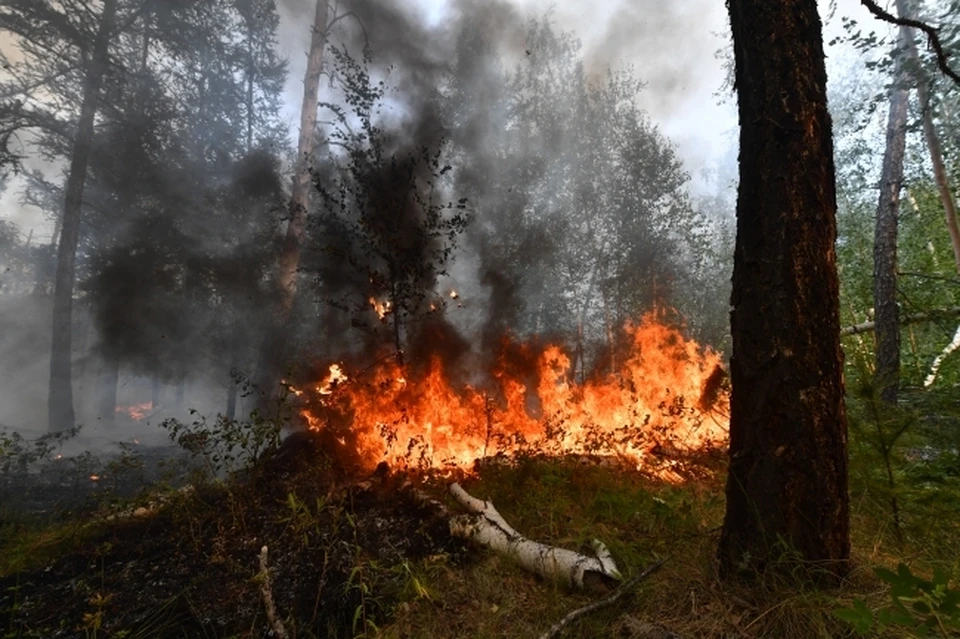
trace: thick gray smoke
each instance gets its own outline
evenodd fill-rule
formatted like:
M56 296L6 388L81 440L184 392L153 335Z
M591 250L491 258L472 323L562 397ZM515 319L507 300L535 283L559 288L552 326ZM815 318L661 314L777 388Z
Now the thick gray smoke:
M705 37L685 46L676 34L709 27L708 3L610 3L586 9L502 0L455 0L445 4L438 21L429 21L422 5L411 0L341 0L331 18L343 15L329 35L318 137L325 142L314 166L317 185L294 338L302 370L353 351L369 361L371 354L394 347L390 314L381 323L368 300L384 301L386 290L405 300L402 346L412 364L440 352L448 362L467 361L469 353L493 357L505 333L520 338L547 335L586 345L605 341L609 328L634 309L647 307L690 285L691 245L677 239L688 231L674 219L693 219L685 195L685 178L675 151L637 104L657 115L682 107L690 85L699 84L715 47ZM253 372L256 347L274 298L269 283L291 163L280 166L269 155L234 153L232 158L210 153L203 160L219 168L214 181L196 185L187 159L170 158L178 172L161 179L147 171L137 179L155 181L147 215L98 229L92 215L90 233L109 233L109 240L81 258L84 303L77 306L88 366L121 378L120 395L132 376L141 396L168 406L198 394L183 384L206 388L210 407L222 407L228 371ZM285 102L288 123L295 123L315 6L312 0L278 0L281 18L278 40L290 59ZM360 87L369 72L369 87L381 92L365 126L377 135L349 139L365 125L346 89L351 76ZM43 390L43 332L39 330L32 387ZM96 202L116 207L116 196L106 187L90 192ZM96 409L101 391L93 383L77 393ZM216 139L220 123L211 121L197 139ZM448 226L427 223L438 206ZM617 74L633 61L636 78ZM637 93L635 79L648 82L648 90Z

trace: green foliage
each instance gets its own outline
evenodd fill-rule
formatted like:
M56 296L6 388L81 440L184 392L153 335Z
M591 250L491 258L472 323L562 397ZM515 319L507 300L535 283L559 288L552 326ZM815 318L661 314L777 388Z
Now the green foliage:
M189 411L194 418L189 424L173 419L164 420L160 426L169 431L170 438L193 456L204 461L208 479L240 470L248 466L266 452L275 449L280 445L282 430L289 412L287 401L289 388L284 387L284 392L277 397L278 413L270 418L258 411L252 412L249 421L234 420L218 414L212 423L195 410Z
M897 627L906 630L911 637L924 638L934 636L950 637L960 630L960 589L951 588L948 576L942 569L935 569L932 579L925 579L914 574L907 565L900 563L896 572L882 567L873 568L876 576L890 587L891 604L873 612L862 599L855 600L851 608L845 608L834 611L837 617L851 624L859 634L864 635L876 628L882 630L889 627Z
M10 475L26 473L34 463L44 460L49 460L54 451L60 447L63 442L74 437L79 433L81 425L70 429L45 434L33 440L28 440L15 431L0 430L0 477L7 479Z
M327 297L328 305L350 312L353 327L364 327L402 352L407 324L442 311L446 304L445 297L434 290L437 279L453 261L458 240L470 220L466 198L451 195L447 145L436 122L416 121L409 126L425 128L434 138L415 147L384 127L382 120L388 84L371 80L367 67L370 59L356 60L344 49L332 47L337 76L342 82L349 110L330 102L321 105L332 112L336 123L329 143L343 148L344 155L328 159L337 169L329 179L315 181L321 196L321 209L312 221L320 250L312 261L322 280L334 294ZM377 324L390 323L391 329L380 334ZM381 304L380 310L372 307L374 302ZM354 285L344 287L344 279Z

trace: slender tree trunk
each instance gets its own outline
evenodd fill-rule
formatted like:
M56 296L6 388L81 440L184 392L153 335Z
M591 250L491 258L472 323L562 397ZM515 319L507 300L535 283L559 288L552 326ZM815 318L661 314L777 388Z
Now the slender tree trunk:
M51 432L73 427L75 422L71 374L71 344L72 302L83 190L94 134L94 123L102 80L107 65L108 47L118 0L105 0L91 59L87 67L82 100L65 192L64 210L58 249L55 279L48 411L49 417L48 428Z
M253 143L254 113L254 76L255 72L253 46L253 28L252 17L247 30L247 56L246 81L246 145L246 151L248 154L252 151Z
M726 490L727 506L719 547L721 574L754 577L760 570L784 568L776 562L787 550L833 573L845 572L849 557L849 508L847 488L846 414L843 401L842 356L839 337L839 289L835 257L836 201L831 123L827 109L824 52L816 0L728 0L734 43L740 126L740 168L731 321L732 325L730 463Z
M100 378L100 388L98 406L98 417L100 424L110 428L114 425L117 402L117 392L119 380L119 361L116 356L110 355L104 360L102 372Z
M279 286L282 298L281 308L284 315L288 314L292 308L297 286L296 279L300 258L301 243L305 227L312 184L310 170L315 147L318 101L319 82L323 67L323 59L326 40L328 5L325 0L318 0L316 9L307 68L304 80L304 92L301 110L301 120L298 144L298 160L293 182L290 210L290 220L287 227L286 240L280 259Z
M240 357L240 340L236 335L230 346L230 358L228 380L228 389L225 413L227 419L233 420L236 414L238 389L237 378L237 373L239 369Z
M874 291L876 360L875 379L880 386L881 400L896 405L899 386L900 370L900 348L899 309L897 301L897 245L900 193L902 185L909 92L904 83L904 64L898 61L889 108L885 150L879 187L880 191L875 223L874 262ZM900 46L906 46L907 28L900 27Z
M956 270L960 273L960 227L958 220L956 203L950 187L939 137L934 124L930 106L930 98L924 78L918 49L912 33L908 30L905 35L907 54L915 74L917 93L921 111L922 126L943 208L954 254ZM896 0L897 10L901 18L912 18L913 16L907 0Z
M401 319L397 296L397 285L393 273L393 268L390 269L391 285L391 289L390 302L392 311L393 327L393 333L395 348L395 355L396 361L399 366L403 366L404 363Z
M290 217L278 262L277 282L280 298L275 318L268 324L258 363L257 386L262 396L271 396L275 388L278 375L287 351L288 341L288 325L297 290L297 274L300 262L301 246L306 224L310 191L312 185L310 171L315 148L319 83L323 68L323 59L327 33L328 11L329 6L326 0L317 0L307 67L305 74L296 170L293 178L290 208Z

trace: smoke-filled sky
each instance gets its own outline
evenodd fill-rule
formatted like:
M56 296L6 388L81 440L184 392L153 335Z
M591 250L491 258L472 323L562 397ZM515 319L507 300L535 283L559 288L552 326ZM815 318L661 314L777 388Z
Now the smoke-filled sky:
M720 95L724 74L723 63L715 54L726 46L729 32L725 3L721 0L599 0L589 3L557 3L552 0L397 0L393 2L377 1L396 5L424 29L424 33L449 34L444 27L454 22L459 7L468 6L502 13L503 24L521 24L524 19L551 11L556 27L576 33L582 40L589 73L604 73L607 67L631 66L647 84L638 101L678 150L693 180L691 186L697 192L714 192L719 186L705 174L719 168L723 174L735 175L736 117L735 101L730 95ZM299 116L303 75L315 0L277 0L283 17L278 40L281 53L289 59L285 117L295 139ZM853 17L869 29L883 32L886 26L876 22L856 0L824 0L820 2L827 41L841 34L841 17ZM48 237L53 228L33 209L21 207L16 182L0 198L0 216L15 221L25 235L33 228L35 242ZM828 72L833 80L848 69L851 56L858 55L840 47L828 48ZM523 28L513 31L522 40Z
M583 42L589 72L602 74L609 68L633 67L638 77L647 83L638 101L664 133L673 142L693 179L693 190L713 192L717 186L704 173L736 160L737 137L736 103L732 95L722 94L725 70L717 54L728 46L729 30L727 10L724 0L599 0L590 3L568 2L558 3L553 0L473 0L395 0L429 27L441 31L458 16L457 6L488 4L491 11L503 11L505 6L512 8L515 15L503 18L504 23L550 12L558 29L574 32ZM288 122L296 129L310 25L313 15L314 0L280 0L283 19L281 43L291 64L287 90ZM869 29L885 32L886 26L875 21L857 0L821 0L820 9L825 25L825 42L841 34L842 17L852 17ZM852 52L835 47L828 50L828 69L832 76L846 71ZM520 28L515 33L521 40L525 32Z
M445 26L456 21L458 5L489 6L491 11L505 12L512 9L513 15L501 17L506 25L512 23L520 27L512 33L518 40L516 47L523 49L523 21L529 17L541 17L549 10L558 29L575 33L583 42L588 74L604 74L608 68L633 67L636 75L648 84L638 100L668 138L674 142L698 186L707 188L699 179L700 171L735 155L728 152L731 144L735 144L736 113L734 100L718 105L724 70L715 53L725 46L728 32L726 8L723 0L674 0L670 2L651 0L602 0L590 3L557 3L550 0L508 0L504 2L459 2L455 0L399 0L398 4L430 28L443 34ZM313 17L313 0L280 0L283 19L281 41L290 62L287 96L287 120L296 128L309 35L309 24Z

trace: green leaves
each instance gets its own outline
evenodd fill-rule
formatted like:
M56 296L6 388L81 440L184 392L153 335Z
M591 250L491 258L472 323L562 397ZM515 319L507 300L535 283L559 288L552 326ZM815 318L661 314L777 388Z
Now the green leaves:
M900 563L895 572L883 567L875 567L874 571L878 578L890 586L891 604L873 613L863 600L855 600L852 607L834 611L835 616L852 625L858 634L865 635L875 628L881 630L890 626L906 629L911 637L950 636L960 629L960 590L950 588L949 578L946 572L939 568L935 569L932 579L926 579L914 574L907 565Z

